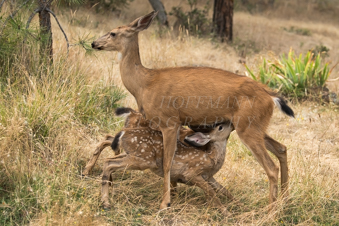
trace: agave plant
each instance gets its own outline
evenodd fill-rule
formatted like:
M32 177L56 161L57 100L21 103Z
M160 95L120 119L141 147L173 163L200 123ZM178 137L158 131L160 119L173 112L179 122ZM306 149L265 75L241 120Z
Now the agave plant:
M256 76L245 64L245 66L251 77L255 80L267 85L273 89L277 89L285 95L299 98L307 96L310 90L324 87L329 76L330 72L328 63L322 64L320 54L314 57L312 52L308 52L303 58L303 55L296 56L293 50L290 50L287 57L283 54L280 59L274 59L272 62L264 59L262 65L259 66L259 74Z

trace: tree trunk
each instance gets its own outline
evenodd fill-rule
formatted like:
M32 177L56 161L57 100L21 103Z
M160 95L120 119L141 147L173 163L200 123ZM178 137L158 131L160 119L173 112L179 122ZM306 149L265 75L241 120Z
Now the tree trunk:
M53 59L53 48L52 43L53 45L52 38L51 21L49 12L45 10L42 10L39 14L40 33L41 39L40 54L41 58L47 58L52 61ZM47 57L44 55L47 54ZM48 8L50 7L48 6L47 6Z
M232 41L233 35L233 0L214 0L214 5L213 20L214 30L215 34L221 38L221 41Z
M158 11L158 15L157 16L162 25L168 26L167 15L167 14L163 5L161 1L159 0L149 0L150 4L151 4L153 9L156 11Z

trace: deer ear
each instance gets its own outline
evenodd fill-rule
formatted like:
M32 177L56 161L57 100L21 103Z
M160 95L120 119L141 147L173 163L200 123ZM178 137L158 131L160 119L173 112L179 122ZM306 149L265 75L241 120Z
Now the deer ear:
M136 32L139 32L148 28L158 13L159 12L154 11L144 16L140 17L129 24L128 26Z
M189 144L196 147L200 147L206 145L210 140L211 139L202 133L198 132L188 136L187 135L184 141Z

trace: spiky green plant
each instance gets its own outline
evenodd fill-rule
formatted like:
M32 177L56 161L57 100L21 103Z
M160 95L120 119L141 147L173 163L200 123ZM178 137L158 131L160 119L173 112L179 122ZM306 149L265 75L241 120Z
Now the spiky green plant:
M330 71L328 63L322 63L320 54L313 56L313 52L308 52L304 57L301 53L298 57L292 49L288 54L288 56L282 55L280 59L268 60L264 58L263 63L259 67L259 71L257 75L254 74L252 70L245 65L246 68L250 75L253 79L269 86L270 88L275 89L287 96L298 98L304 97L310 94L310 90L324 87L330 74Z

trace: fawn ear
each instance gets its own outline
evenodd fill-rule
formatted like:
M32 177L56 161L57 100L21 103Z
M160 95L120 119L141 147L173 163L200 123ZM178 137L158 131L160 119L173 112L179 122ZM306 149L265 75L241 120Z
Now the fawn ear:
M128 25L133 31L138 32L139 32L148 28L158 13L159 12L154 11L144 16L138 18L132 22Z
M198 132L193 134L185 137L185 142L191 145L196 147L200 147L206 145L210 140L210 138L209 138L205 135L202 133Z

